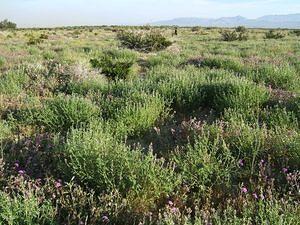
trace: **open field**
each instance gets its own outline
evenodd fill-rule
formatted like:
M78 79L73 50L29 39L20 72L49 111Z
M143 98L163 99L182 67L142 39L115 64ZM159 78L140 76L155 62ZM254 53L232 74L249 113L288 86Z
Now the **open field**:
M236 41L223 41L219 28L178 28L178 35L174 35L174 28L124 27L83 27L75 29L4 30L0 32L0 225L109 224L159 224L163 225L254 224L300 225L300 34L289 30L278 31L277 37L271 33L266 39L267 30L254 29L246 31L247 36L236 36ZM131 28L147 34L153 28L163 36L146 36L149 40L138 46L144 36L129 36ZM153 39L158 41L147 47Z

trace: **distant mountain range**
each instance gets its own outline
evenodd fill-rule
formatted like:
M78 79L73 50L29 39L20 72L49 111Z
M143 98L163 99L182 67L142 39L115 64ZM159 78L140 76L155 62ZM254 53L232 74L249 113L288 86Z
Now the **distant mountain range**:
M251 28L300 28L300 12L299 14L279 15L269 15L257 18L258 19L248 19L244 17L240 16L232 17L224 17L216 19L204 18L191 17L177 18L170 20L160 21L149 24L154 25L161 26L159 25L178 26L193 26L216 27L228 27L245 26Z

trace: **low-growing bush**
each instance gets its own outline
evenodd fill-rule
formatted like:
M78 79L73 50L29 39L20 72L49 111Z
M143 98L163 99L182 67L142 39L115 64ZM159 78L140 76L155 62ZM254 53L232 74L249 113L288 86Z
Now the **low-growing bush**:
M253 69L252 71L250 70L246 76L250 77L253 81L258 82L262 82L266 84L267 86L271 86L273 88L288 90L292 90L290 91L296 90L300 88L300 80L298 79L298 75L296 69L291 66L287 64L283 64L279 66L275 66L270 64L263 64L258 67Z
M167 165L161 160L156 158L151 152L144 154L139 150L131 150L123 144L118 142L116 138L111 134L104 131L100 124L95 127L88 129L73 129L68 136L68 139L63 148L63 154L65 154L68 170L64 169L63 173L69 170L70 176L74 176L87 184L95 190L104 193L108 193L114 190L118 190L121 194L130 204L133 210L142 211L146 211L154 207L155 202L172 192L178 183L172 168Z
M24 89L30 80L26 73L23 72L25 71L19 70L11 70L6 73L2 74L0 74L0 94L15 95L19 95Z
M234 72L241 73L244 71L244 65L239 61L231 58L211 57L202 58L204 57L197 57L199 58L195 58L189 59L187 63L193 65L197 67L207 67L211 69L222 69L229 70Z
M101 69L101 72L109 78L113 80L121 79L125 79L129 77L133 72L133 67L136 61L136 57L134 53L129 51L119 50L109 50L102 53L99 58L95 58L90 60L91 64L95 68Z
M247 28L243 26L240 26L236 27L235 31L237 32L246 33L247 32Z
M293 30L292 33L296 35L296 36L300 36L300 30Z
M171 41L167 40L167 38L160 33L156 31L136 32L138 31L123 31L119 33L118 34L118 38L123 46L127 47L128 48L140 51L145 52L157 51L162 50L170 46L172 43Z
M90 100L74 96L65 96L61 95L45 101L41 108L35 108L22 111L17 116L23 123L41 126L45 128L47 131L60 132L65 132L73 127L86 125L101 115L99 108L93 104Z
M0 68L3 67L6 61L5 58L0 56Z
M37 45L43 43L44 39L40 38L41 37L36 37L32 35L30 35L28 40L27 43L29 45Z
M193 27L191 29L192 32L197 32L201 30L201 27L197 26Z
M45 196L37 196L36 191L28 189L30 190L24 190L20 193L15 193L11 194L0 191L0 224L17 225L56 225L55 216L55 210L50 201L45 200Z
M125 103L124 107L118 109L117 107L113 110L116 110L116 115L113 121L111 121L111 126L114 128L116 135L123 136L138 136L142 134L146 131L151 129L160 118L164 118L168 112L167 110L165 101L161 97L157 95L152 95L154 96L149 95L141 94L142 98L140 101L135 102L131 102Z
M148 78L147 80L143 80L143 83L137 82L141 88L149 92L157 91L163 98L174 110L188 112L197 109L202 103L204 98L201 90L202 86L206 83L206 76L205 72L196 69L190 66L183 69L177 69L171 66L157 66L149 71Z
M17 24L7 20L6 18L5 20L1 21L0 24L0 29L15 29L17 28Z
M281 33L283 32L278 32L273 30L269 30L265 35L265 38L268 39L281 39L285 37L285 34Z
M204 135L203 135L192 144L189 144L185 152L179 152L175 157L176 164L181 175L184 183L189 185L190 188L192 188L192 192L196 193L200 193L204 195L207 190L207 187L211 188L222 185L224 189L230 182L233 171L236 165L234 159L231 155L230 150L223 146L221 151L219 144L221 140L216 139L212 141Z
M41 34L39 38L43 40L45 40L49 38L49 36L48 35L43 33L44 34Z
M9 125L8 126L7 122L0 120L0 152L2 147L3 147L2 145L4 140L9 137L11 133L11 129Z
M270 96L266 88L258 86L251 82L245 79L235 78L226 78L220 79L216 78L218 79L213 79L210 83L203 87L203 91L205 92L206 99L205 101L206 105L210 106L219 112L223 112L224 110L229 108L242 109L246 110L250 108L255 108L259 107L268 101Z
M222 40L225 41L229 41L227 42L234 41L238 41L236 40L241 41L248 40L248 33L247 35L246 31L237 31L241 29L237 29L232 31L228 30L225 30L221 32Z

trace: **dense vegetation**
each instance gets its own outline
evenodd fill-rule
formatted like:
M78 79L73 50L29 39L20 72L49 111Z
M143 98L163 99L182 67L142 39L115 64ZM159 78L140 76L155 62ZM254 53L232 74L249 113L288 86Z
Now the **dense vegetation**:
M214 28L178 28L178 35L174 35L174 28L124 27L82 27L74 29L4 30L0 32L0 225L117 224L173 225L244 224L299 224L300 218L299 194L300 190L300 49L298 31L286 31L248 30L243 27L225 30Z
M16 29L17 27L16 23L14 23L10 21L9 21L6 19L0 22L0 29Z

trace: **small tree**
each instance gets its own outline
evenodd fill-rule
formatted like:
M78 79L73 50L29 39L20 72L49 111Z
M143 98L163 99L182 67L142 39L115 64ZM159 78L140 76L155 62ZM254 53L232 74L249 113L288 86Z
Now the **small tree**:
M235 31L236 29L236 32L246 33L247 31L246 27L242 26L237 26L239 27L236 27Z
M16 29L17 27L16 23L14 23L10 21L9 21L6 19L0 22L0 29Z

